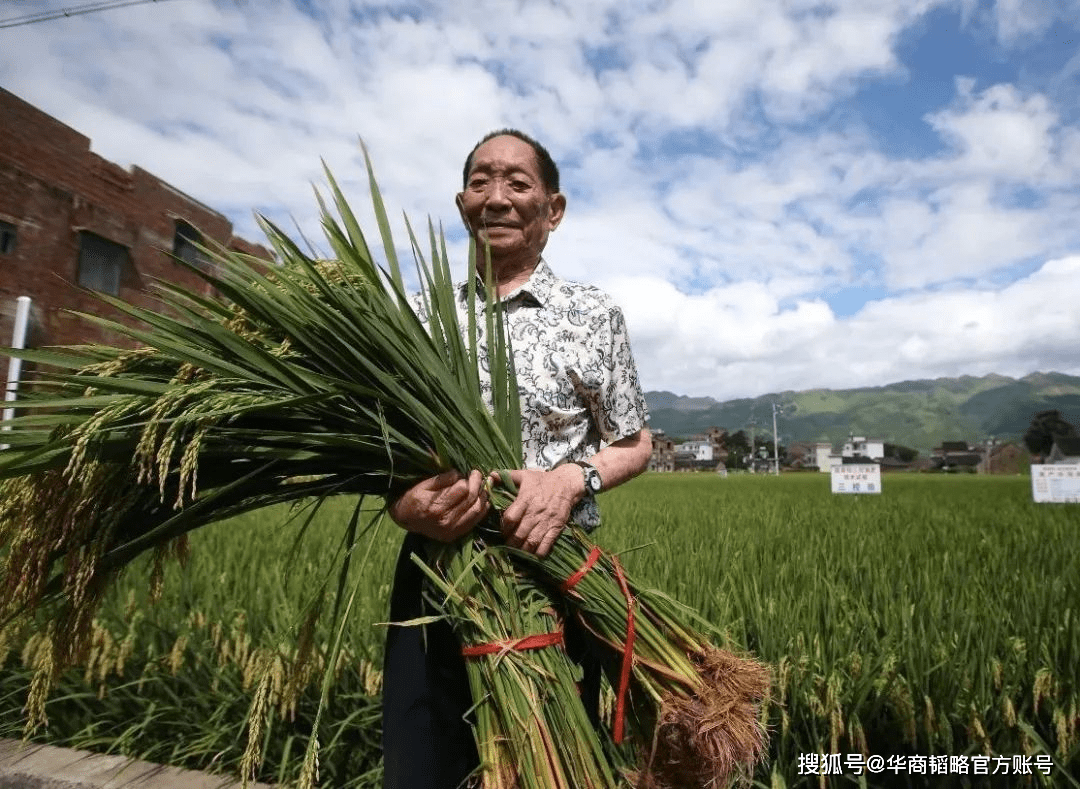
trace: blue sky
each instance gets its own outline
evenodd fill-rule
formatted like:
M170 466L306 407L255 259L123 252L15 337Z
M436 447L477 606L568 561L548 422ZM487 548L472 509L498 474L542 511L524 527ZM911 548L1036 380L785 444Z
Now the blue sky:
M94 151L121 164L138 164L229 215L241 233L255 239L254 210L318 238L311 184L319 182L322 157L360 204L366 190L357 137L366 140L389 205L418 221L429 215L446 228L452 256L464 266L464 239L453 205L464 154L489 129L516 126L544 140L562 167L568 214L545 253L557 273L607 288L625 310L645 388L724 399L792 389L878 385L912 378L1080 370L1080 0L737 0L708 4L696 0L472 2L460 9L440 2L333 2L173 0L0 30L0 84L92 138ZM74 4L70 1L3 4L0 19Z

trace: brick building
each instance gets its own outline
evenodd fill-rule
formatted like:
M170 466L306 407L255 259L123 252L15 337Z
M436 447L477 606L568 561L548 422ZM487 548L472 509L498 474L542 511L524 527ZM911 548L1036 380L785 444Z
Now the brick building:
M169 252L196 263L201 259L192 243L207 238L237 250L270 259L267 249L234 236L229 219L137 166L127 170L90 151L90 139L0 87L0 257L0 345L10 344L17 296L29 296L32 301L28 346L97 342L122 343L122 338L64 310L73 310L109 317L120 317L86 289L101 291L144 306L154 306L154 297L145 290L154 279L168 280L205 292L209 289L198 277L175 262Z
M653 471L671 472L675 470L675 444L672 438L667 437L663 430L658 429L651 432L652 450L648 470Z
M977 473L1003 474L1014 475L1030 472L1031 457L1027 449L1014 442L1005 442L1007 443L983 447L983 458L977 469Z

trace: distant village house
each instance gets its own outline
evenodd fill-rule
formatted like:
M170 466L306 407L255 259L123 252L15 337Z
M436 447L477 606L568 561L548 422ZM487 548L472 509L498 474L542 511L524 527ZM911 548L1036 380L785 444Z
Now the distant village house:
M1016 443L1010 442L989 445L984 451L984 458L977 467L977 473L982 474L1015 475L1029 472L1031 459L1027 450Z
M652 430L652 452L648 467L648 471L663 472L673 472L675 468L675 444L673 440L667 437L663 430Z
M728 454L723 442L727 435L727 431L716 427L710 427L704 435L693 436L675 447L675 471L716 470L724 467Z
M983 453L977 448L971 446L967 441L943 441L941 445L933 449L931 458L934 468L944 471L956 472L961 471L974 472L983 460Z
M652 452L648 468L651 471L665 472L703 470L717 470L723 467L729 454L723 443L727 435L727 431L717 427L710 427L703 435L693 436L678 445L660 429L652 431Z
M816 464L820 472L831 473L832 466L844 464L863 463L873 463L882 464L885 458L885 441L881 439L873 439L852 434L842 446L840 453L835 453L831 444L824 442L815 443Z

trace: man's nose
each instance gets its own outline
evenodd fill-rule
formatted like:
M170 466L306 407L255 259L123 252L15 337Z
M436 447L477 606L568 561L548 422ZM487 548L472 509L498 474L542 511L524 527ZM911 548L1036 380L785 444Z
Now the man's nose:
M490 206L508 206L510 203L508 190L506 185L500 179L494 179L491 184L487 196L486 203Z

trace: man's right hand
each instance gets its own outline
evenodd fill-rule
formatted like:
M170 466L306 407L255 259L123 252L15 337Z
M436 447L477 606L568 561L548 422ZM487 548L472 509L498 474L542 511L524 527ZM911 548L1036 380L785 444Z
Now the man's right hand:
M490 505L483 484L483 475L474 469L466 479L455 471L448 471L420 482L408 490L390 506L389 513L393 520L407 530L441 542L450 542L469 532L487 513Z

